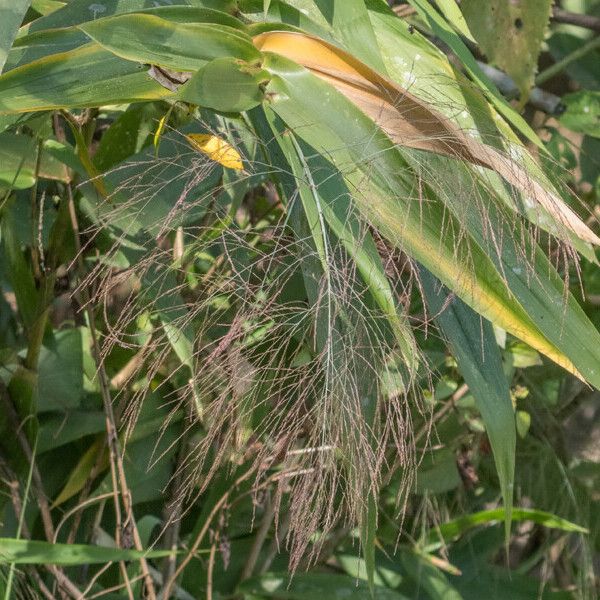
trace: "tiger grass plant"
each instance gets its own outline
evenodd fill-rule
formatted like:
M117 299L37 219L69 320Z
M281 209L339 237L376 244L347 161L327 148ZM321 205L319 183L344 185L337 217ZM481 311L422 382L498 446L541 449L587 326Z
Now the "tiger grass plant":
M229 558L222 525L241 500L251 500L261 519L239 576L238 595L312 598L327 583L302 571L327 557L340 534L356 538L366 581L355 597L381 592L378 526L391 517L399 524L398 540L424 446L437 436L430 391L438 385L440 365L431 356L430 339L443 338L481 417L493 456L504 507L493 518L504 521L507 544L512 522L527 517L569 532L575 524L513 509L516 433L514 400L498 340L508 334L589 386L600 388L600 335L570 291L570 278L578 278L580 259L593 262L600 239L573 195L546 166L552 161L538 136L483 75L458 34L425 0L410 0L423 22L450 46L454 61L379 0L178 1L149 3L144 0L71 0L16 29L0 80L0 135L31 144L30 152L2 180L2 247L26 342L26 360L14 360L5 387L17 421L27 421L11 454L43 443L50 420L37 365L59 341L49 326L56 282L68 273L91 360L85 366L87 389L99 395L109 434L91 426L92 440L55 492L41 518L64 511L64 519L81 519L82 507L99 502L111 512L113 554L74 545L61 560L61 545L18 547L22 540L7 541L7 562L15 566L26 552L59 566L50 571L64 596L77 597L66 564L116 561L112 579L123 584L129 596L198 597L197 585L214 595L215 553ZM147 449L151 464L175 464L161 484L169 499L152 538L136 519L130 485L137 476L127 465L127 448L144 443L151 431L156 437ZM32 188L30 255L27 265L15 232L18 196ZM288 588L276 576L263 576L284 546L297 579ZM47 543L75 541L75 526L65 539L46 522ZM54 199L38 193L39 177L53 183ZM163 545L172 554L142 553L151 544ZM192 565L208 564L200 585ZM438 569L427 546L425 569ZM86 587L98 595L102 573ZM91 497L92 483L103 473L106 477ZM53 223L46 223L49 202L55 205ZM405 567L419 557L403 550ZM110 366L116 356L127 357L118 370Z

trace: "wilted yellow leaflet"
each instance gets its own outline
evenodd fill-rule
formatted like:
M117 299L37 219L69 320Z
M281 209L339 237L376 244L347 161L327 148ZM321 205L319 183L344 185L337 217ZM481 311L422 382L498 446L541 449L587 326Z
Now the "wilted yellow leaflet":
M164 130L169 113L168 113L160 119L158 126L153 138L153 143L155 148L158 149L158 145L162 134Z
M243 165L241 157L238 151L226 141L212 134L188 134L186 137L190 144L197 150L205 154L212 160L219 163L225 167L237 170L243 170Z
M511 158L465 134L462 130L427 104L396 83L380 75L348 53L318 38L295 32L272 31L259 34L252 39L259 50L279 54L309 69L313 74L326 81L343 94L368 116L397 144L457 158L493 170L534 202L543 207L564 228L571 231L583 241L600 245L600 239L560 197L533 179L520 164Z

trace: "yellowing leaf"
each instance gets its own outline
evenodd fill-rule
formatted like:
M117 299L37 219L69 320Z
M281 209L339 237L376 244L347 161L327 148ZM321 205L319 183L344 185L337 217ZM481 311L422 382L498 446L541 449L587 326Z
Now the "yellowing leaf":
M190 144L197 150L205 154L212 160L219 163L225 167L237 170L243 170L243 165L241 157L238 151L226 141L212 134L188 134L186 137Z
M382 76L346 52L318 38L295 32L272 31L259 34L253 38L254 45L262 51L278 54L303 66L316 76L332 85L368 116L398 145L424 150L466 161L474 165L482 166L496 172L514 187L524 193L533 205L542 206L555 220L558 226L571 231L583 241L600 245L600 239L557 194L537 181L514 159L468 135L451 121L401 86Z
M167 118L169 115L168 113L160 119L159 123L153 138L153 143L155 148L158 149L158 145L166 124Z

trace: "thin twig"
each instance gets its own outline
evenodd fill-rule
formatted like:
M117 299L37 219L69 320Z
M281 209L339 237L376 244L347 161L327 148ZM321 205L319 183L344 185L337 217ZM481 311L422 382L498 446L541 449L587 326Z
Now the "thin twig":
M87 597L89 598L85 600L91 600L105 596L121 590L125 587L125 584L119 584L105 589ZM144 578L143 574L133 578L132 581L134 583Z
M592 39L588 42L572 52L568 54L563 58L537 75L535 83L538 87L562 72L572 63L580 59L589 53L600 48L600 35Z
M56 543L58 540L58 535L62 527L67 520L72 516L82 510L88 506L101 501L105 499L113 496L112 492L109 492L84 500L74 507L65 513L60 521L57 526L55 531L53 543Z
M146 358L148 350L152 342L152 335L150 334L144 344L132 358L116 373L110 381L111 387L118 389L123 387L135 373L137 373L142 366Z
M560 7L554 6L552 12L552 20L558 23L570 24L594 31L600 32L600 18L594 16L571 12L561 9Z
M482 70L496 85L502 94L508 99L519 98L519 90L513 79L502 71L478 60L478 64ZM561 98L539 87L535 87L531 89L528 99L529 104L551 115L558 113L563 105L561 103Z

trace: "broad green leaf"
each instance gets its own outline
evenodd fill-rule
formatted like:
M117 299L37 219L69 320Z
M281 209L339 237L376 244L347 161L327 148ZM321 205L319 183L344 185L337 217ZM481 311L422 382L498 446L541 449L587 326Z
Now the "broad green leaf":
M511 512L513 503L516 442L516 426L509 385L503 372L501 355L497 345L493 329L489 321L482 319L470 308L457 298L449 302L447 294L429 273L422 269L421 276L422 285L432 315L449 341L452 352L457 361L459 369L476 401L477 407L483 418L492 449L498 474L505 507L505 523L507 540L510 534Z
M0 113L10 114L70 107L100 106L104 104L113 104L164 98L173 94L153 80L142 66L119 58L96 44L91 43L74 50L49 56L15 69L0 77Z
M403 590L407 590L406 584L408 579L397 563L396 559L395 552L388 552L386 548L382 548L381 544L377 544L379 547L375 549L375 562L374 585L382 587L387 587L393 589L399 589L401 585ZM364 559L359 557L356 553L349 549L345 548L335 553L335 559L346 574L356 580L367 580L367 571Z
M566 110L560 118L561 123L570 129L596 138L600 138L600 92L595 91L583 90L563 96L562 101L566 105Z
M103 47L124 59L161 66L179 71L194 71L201 68L214 58L229 57L251 62L259 60L261 56L248 37L237 29L211 23L176 23L154 15L138 13L105 18L82 24L80 28Z
M269 73L258 67L242 63L238 60L224 56L211 61L193 75L189 82L182 86L178 93L178 98L190 103L222 112L240 112L249 110L261 103L265 98L261 87L269 80Z
M0 72L1 74L9 51L16 36L22 21L29 7L31 0L0 0Z
M457 489L461 482L460 476L457 468L455 452L448 448L443 448L434 451L428 452L423 458L417 470L414 490L416 494L422 495L429 494L440 494Z
M88 43L89 39L87 35L80 30L73 28L43 31L26 36L16 40L8 56L6 64L5 72L54 54L59 54L73 50Z
M37 163L37 138L4 132L0 134L0 187L4 187L16 189L23 189L31 187L34 183L37 175L42 178L57 180L64 182L69 180L67 171L61 163L50 155L42 147L39 165Z
M260 597L275 598L282 600L313 600L317 598L343 598L349 600L364 600L369 597L378 600L402 600L406 597L395 591L383 587L375 586L370 590L368 584L351 577L327 573L310 572L312 573L297 573L292 577L287 573L267 573L247 580L239 585L237 589L240 593L256 595Z
M88 175L86 170L81 161L75 149L66 142L65 143L61 143L53 139L46 139L43 144L43 148L46 153L67 167L71 169L78 175L85 179Z
M520 90L522 104L527 99L537 71L538 59L550 17L552 0L525 0L515 3L504 0L490 0L483 4L477 0L462 0L461 8L471 30L489 61L510 75Z
M446 522L433 530L429 533L426 543L427 550L431 551L461 536L468 531L476 527L505 521L506 511L503 507L498 509L486 510L478 512ZM571 533L588 533L587 529L553 514L535 509L512 508L511 520L515 522L520 521L531 521L551 529L556 529Z
M31 564L68 566L104 563L116 561L133 561L142 558L159 558L168 556L172 554L172 550L154 550L142 551L78 544L53 544L49 542L6 538L0 538L0 563L11 563L25 565Z

